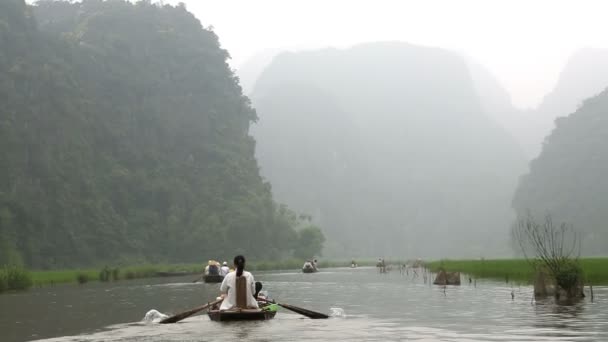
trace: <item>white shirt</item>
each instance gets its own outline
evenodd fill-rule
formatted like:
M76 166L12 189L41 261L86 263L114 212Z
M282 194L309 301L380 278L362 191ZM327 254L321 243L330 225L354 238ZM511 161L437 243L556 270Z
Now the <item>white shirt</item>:
M226 276L230 271L230 270L228 266L222 266L220 269L220 275L222 276Z
M220 307L220 310L227 310L236 307L236 271L227 274L224 279L220 287L220 291L223 293L227 293ZM259 308L257 302L253 296L255 292L255 283L253 275L247 271L243 271L242 276L246 278L247 284L247 306L250 308Z

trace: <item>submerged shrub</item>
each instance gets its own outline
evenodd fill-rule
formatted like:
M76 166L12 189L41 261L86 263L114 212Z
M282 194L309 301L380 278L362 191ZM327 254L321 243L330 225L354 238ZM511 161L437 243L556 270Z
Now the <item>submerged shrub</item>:
M15 266L3 266L0 270L0 292L8 290L23 290L27 289L32 286L32 281L31 276L28 271L21 267Z
M573 261L570 261L561 266L555 275L555 279L557 284L568 293L571 294L576 287L582 283L583 275L582 269L579 264Z
M89 278L87 274L83 273L78 273L76 278L78 283L81 284L87 283L89 280Z
M8 283L6 274L3 269L0 269L0 293L4 291L8 290Z
M100 271L99 276L99 280L102 282L106 282L110 280L110 271L108 267L106 266Z

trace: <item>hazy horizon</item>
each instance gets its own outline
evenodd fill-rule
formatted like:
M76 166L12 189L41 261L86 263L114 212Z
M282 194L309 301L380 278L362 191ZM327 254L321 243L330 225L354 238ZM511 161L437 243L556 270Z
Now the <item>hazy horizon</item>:
M339 0L330 2L312 1L289 1L266 0L253 3L248 1L231 1L185 0L187 7L207 27L212 25L223 46L232 56L231 67L237 69L251 58L267 50L297 50L332 47L344 48L361 43L379 41L399 41L420 45L449 49L471 58L487 68L510 94L513 105L519 108L535 108L555 86L560 73L571 56L581 48L608 48L608 39L603 33L608 25L601 17L608 5L599 1L538 1L534 2L514 1L501 3L473 0L454 2L437 0L421 2L385 0L378 2L352 1ZM164 1L173 4L180 1Z

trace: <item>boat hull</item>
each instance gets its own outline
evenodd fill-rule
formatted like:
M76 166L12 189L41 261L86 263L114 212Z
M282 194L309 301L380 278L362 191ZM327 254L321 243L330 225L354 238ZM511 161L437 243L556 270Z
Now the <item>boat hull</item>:
M174 277L190 275L197 274L197 272L156 272L156 275L159 277Z
M203 281L206 283L220 283L223 281L224 277L221 275L204 275L203 277Z
M226 311L212 310L208 312L209 318L213 321L257 321L273 319L276 314L276 311L252 310Z
M312 268L302 268L302 272L305 273L314 273L318 271Z

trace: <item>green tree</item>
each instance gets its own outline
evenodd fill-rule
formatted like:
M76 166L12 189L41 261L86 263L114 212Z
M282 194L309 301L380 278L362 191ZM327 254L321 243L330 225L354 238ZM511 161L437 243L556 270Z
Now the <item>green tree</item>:
M310 225L303 228L298 231L298 235L295 246L294 251L294 257L303 259L307 259L312 257L316 255L321 255L325 238L320 228L314 225Z
M79 266L129 260L196 262L217 257L221 253L232 254L237 251L256 258L274 258L291 255L296 222L287 218L285 209L274 201L270 185L261 178L255 154L255 141L249 134L250 124L258 118L227 62L230 54L221 48L216 34L203 26L185 7L122 0L69 2L43 0L30 7L22 0L0 1L0 185L0 263L22 259L25 265L40 268Z
M558 118L555 122L555 128L545 140L540 155L530 163L529 173L521 177L512 202L514 208L520 216L526 215L528 209L534 216L551 215L557 222L568 222L577 227L580 236L581 252L585 255L605 256L608 242L608 231L605 226L608 221L608 204L605 200L605 195L608 191L606 176L608 169L608 126L608 92L606 90L596 96L585 101L577 111L565 117Z

